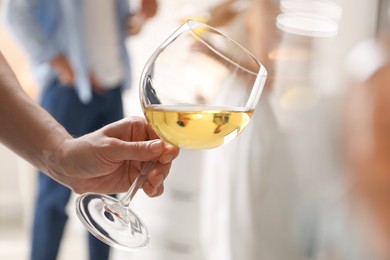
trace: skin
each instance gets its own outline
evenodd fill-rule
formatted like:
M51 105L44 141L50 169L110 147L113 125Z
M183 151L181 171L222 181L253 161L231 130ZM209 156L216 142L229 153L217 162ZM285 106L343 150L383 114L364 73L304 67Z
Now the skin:
M172 160L178 156L179 149L164 143L152 130L144 119L140 117L130 117L108 125L94 132L75 139L43 109L28 96L21 87L2 54L0 54L0 142L57 181L70 188L77 193L92 192L107 193L105 194L125 192L139 173L144 163L150 160L156 160L157 162L142 187L146 194L152 197L161 195L164 189L163 182L168 174Z
M148 20L156 15L158 8L158 4L156 0L142 0L140 4L139 10L129 17L127 22L127 26L128 34L131 35L135 35L139 33L142 29L144 25Z
M369 227L369 238L366 246L374 256L373 259L390 259L390 250L388 246L390 242L390 209L389 205L390 191L390 140L389 135L390 123L390 119L389 115L390 111L390 91L389 87L390 77L390 60L388 60L365 81L353 83L347 94L345 99L344 130L344 147L346 163L347 168L351 175L351 187L349 195L351 201L351 205L358 209L363 206L370 218ZM390 51L390 42L388 38L378 40L383 46L387 58ZM355 218L360 217L357 213Z

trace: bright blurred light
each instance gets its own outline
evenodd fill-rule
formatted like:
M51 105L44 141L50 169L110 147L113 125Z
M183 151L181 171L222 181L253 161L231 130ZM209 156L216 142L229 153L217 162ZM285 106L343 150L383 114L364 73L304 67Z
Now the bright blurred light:
M374 73L386 62L387 56L385 51L380 43L375 39L368 39L361 42L352 48L348 56L346 61L346 65L347 71L351 77L355 79L360 81L364 81L368 79Z
M295 61L299 60L300 61L309 61L311 53L310 50L297 47L288 47L283 48L278 48L272 51L268 54L268 56L270 60L279 61Z
M306 109L310 107L317 102L317 101L319 97L318 92L317 92L311 88L306 87L302 86L297 86L295 87L289 88L283 95L280 99L280 107L285 110L301 110Z
M312 37L332 37L336 35L338 30L338 24L330 19L319 16L302 14L282 14L277 17L277 27L282 30L286 32L301 35Z
M317 15L325 17L332 19L336 21L340 20L342 13L342 8L338 5L330 1L324 0L285 0L281 2L280 7L282 12L286 13L297 14L301 13L308 14Z
M280 6L283 13L277 17L277 26L279 29L289 33L313 37L332 37L336 35L338 31L338 22L342 15L342 10L340 6L332 2L324 0L286 0L281 2Z

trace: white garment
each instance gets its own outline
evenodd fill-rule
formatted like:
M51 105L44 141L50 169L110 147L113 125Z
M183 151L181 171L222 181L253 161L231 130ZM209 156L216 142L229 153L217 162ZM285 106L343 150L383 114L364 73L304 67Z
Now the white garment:
M298 257L293 247L292 236L292 225L293 205L296 199L296 188L285 137L280 131L273 115L269 102L270 93L264 92L253 116L249 124L240 135L230 143L214 149L205 151L200 188L200 239L206 260L290 260L303 259ZM240 16L223 28L218 28L247 48L248 46L247 31L243 29L245 21L245 16ZM238 93L231 91L232 96L237 97Z
M84 28L86 44L87 59L90 70L96 75L97 79L104 89L108 89L116 87L123 80L124 74L121 64L119 42L119 33L117 30L118 27L116 23L117 19L114 17L117 15L115 7L114 1L100 0L84 0Z
M279 132L267 99L267 95L263 95L250 123L240 136L228 144L205 152L205 167L202 173L200 208L200 214L201 242L205 251L205 260L236 260L240 259L251 260L293 260L300 259L294 249L292 231L294 209L291 205L296 204L297 188L284 136Z

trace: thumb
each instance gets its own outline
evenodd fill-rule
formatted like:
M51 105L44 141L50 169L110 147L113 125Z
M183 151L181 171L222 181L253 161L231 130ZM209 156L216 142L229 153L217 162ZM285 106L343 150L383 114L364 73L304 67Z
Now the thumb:
M159 139L156 140L131 142L120 141L120 145L113 147L112 154L117 160L128 160L147 161L155 159L160 156L163 152L165 146L163 141Z

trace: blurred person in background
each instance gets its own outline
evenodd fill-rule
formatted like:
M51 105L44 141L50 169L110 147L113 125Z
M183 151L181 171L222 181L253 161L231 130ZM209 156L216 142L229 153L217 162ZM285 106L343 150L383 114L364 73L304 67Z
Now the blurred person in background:
M338 155L341 166L336 177L340 180L338 185L327 191L326 181L321 187L327 195L311 206L311 210L304 211L304 216L299 227L307 233L298 237L302 242L306 240L306 254L309 259L335 259L350 260L389 259L390 229L388 199L390 188L389 176L390 168L390 147L388 130L390 125L389 110L390 55L389 26L388 8L390 1L386 0L362 1L365 5L365 9L357 10L353 9L350 3L345 2L346 7L344 19L346 23L367 25L366 30L359 30L359 39L348 27L344 35L343 42L348 44L342 64L342 72L345 77L343 82L344 90L338 97L340 103L332 102L334 113L340 113L337 122L340 132L338 144L332 152ZM386 13L383 18L380 13Z
M279 127L271 106L271 95L276 76L276 65L272 55L278 49L281 38L281 33L276 26L276 17L280 12L278 0L244 1L229 0L211 9L209 24L218 28L250 51L264 66L268 72L267 81L258 105L249 124L241 135L231 142L222 147L204 152L204 169L202 169L200 210L201 244L204 251L205 259L253 260L262 259L298 259L291 240L291 232L292 207L296 194L293 169L289 152L286 146L286 138Z
M351 52L348 69L351 73L351 83L345 98L344 142L348 174L351 181L351 187L349 191L348 198L351 213L354 217L354 222L360 224L357 232L360 236L360 240L365 247L366 259L390 259L390 209L389 205L390 191L390 90L390 39L388 31L389 27L385 27L387 31L374 38L368 39L355 46Z
M340 158L343 162L340 176L343 180L340 188L331 190L333 198L324 200L305 212L300 226L307 234L298 238L307 245L305 251L309 259L365 260L372 259L390 259L390 209L388 203L390 192L390 145L389 138L390 116L390 93L389 89L390 75L390 42L387 36L364 38L351 47L346 58L346 89L341 97L340 116Z
M12 0L4 2L4 15L6 24L28 55L40 89L40 104L46 110L73 136L77 137L93 131L105 125L123 118L122 91L130 86L130 64L125 42L128 35L138 33L141 29L144 22L156 14L158 3L154 0L145 0L141 2L139 10L131 15L128 0L105 1L87 0L82 1L66 0ZM39 177L37 198L33 226L31 260L52 260L56 259L67 218L66 207L72 191L40 172ZM109 258L109 247L89 234L89 258L95 260L105 260Z
M300 1L254 0L244 14L245 20L230 20L241 24L233 27L228 22L220 29L229 30L227 34L250 50L266 68L269 73L264 91L250 123L243 133L235 140L223 147L205 152L206 160L202 178L201 220L202 234L201 242L205 251L206 259L267 259L284 260L321 259L321 253L333 254L328 249L328 243L318 244L324 228L332 232L339 226L322 226L319 222L326 218L331 222L340 216L331 211L322 211L329 205L335 202L341 192L345 191L344 183L340 180L342 171L339 117L341 113L339 93L331 93L332 88L344 87L343 72L338 65L348 49L343 47L356 39L352 33L337 34L340 7L335 7L331 1ZM331 26L305 26L310 23L298 23L308 17L317 17L315 12L324 10L313 8L312 3L321 4L336 12L330 14L332 19L322 15L318 22L331 21ZM290 18L282 28L279 18ZM327 242L335 244L341 240L340 236ZM332 44L338 43L338 52L331 48ZM336 28L331 34L323 29ZM291 11L287 10L287 2L292 4ZM234 5L244 1L228 1ZM371 17L367 10L363 17ZM347 16L356 24L355 17ZM328 80L330 74L334 80Z

